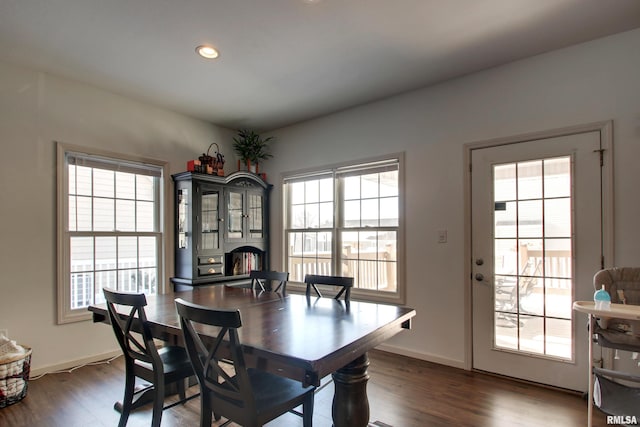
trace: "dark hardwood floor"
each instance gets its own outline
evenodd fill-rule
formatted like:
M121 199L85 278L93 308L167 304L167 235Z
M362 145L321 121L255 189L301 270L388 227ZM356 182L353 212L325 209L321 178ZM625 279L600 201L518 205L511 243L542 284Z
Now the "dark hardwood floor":
M378 351L371 351L370 358L368 393L371 409L371 423L380 422L395 427L460 426L478 427L525 426L584 427L587 423L587 403L578 395L536 386L479 373L466 371ZM83 427L116 426L120 415L113 409L113 403L122 397L124 376L122 357L109 363L83 367L70 373L50 374L30 382L27 397L20 402L0 410L0 427L38 426ZM199 422L199 399L197 398L163 412L162 427L197 426ZM333 391L331 383L315 396L314 427L331 427L331 404ZM151 408L148 404L129 417L128 427L149 426L151 418ZM267 425L289 427L302 426L301 418L288 414ZM594 409L594 427L606 426L606 416ZM189 393L197 393L197 385L190 388Z

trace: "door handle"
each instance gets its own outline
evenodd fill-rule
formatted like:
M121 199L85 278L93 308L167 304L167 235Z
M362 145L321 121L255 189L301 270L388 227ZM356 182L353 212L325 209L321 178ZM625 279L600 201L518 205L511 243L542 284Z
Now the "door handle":
M479 282L480 282L484 281L484 277L483 274L479 273L478 272L475 276L475 280Z

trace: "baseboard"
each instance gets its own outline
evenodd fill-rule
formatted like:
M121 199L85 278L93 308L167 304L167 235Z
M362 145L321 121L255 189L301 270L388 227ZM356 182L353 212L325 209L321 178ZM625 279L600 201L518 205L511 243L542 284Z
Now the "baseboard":
M465 365L464 361L457 360L446 358L432 354L416 352L407 349L386 344L380 344L376 349L387 352L401 355L421 360L461 369L465 369Z
M57 364L34 368L30 369L30 377L40 376L44 374L53 373L63 371L67 371L73 368L88 364L103 361L118 356L122 354L121 350L114 350L114 351L73 360Z

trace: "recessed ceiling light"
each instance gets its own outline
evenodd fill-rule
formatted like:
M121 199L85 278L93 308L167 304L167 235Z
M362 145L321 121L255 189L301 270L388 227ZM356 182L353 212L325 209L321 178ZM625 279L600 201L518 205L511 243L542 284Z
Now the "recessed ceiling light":
M201 56L207 59L214 59L218 57L219 53L213 46L209 45L201 45L196 48L196 52Z

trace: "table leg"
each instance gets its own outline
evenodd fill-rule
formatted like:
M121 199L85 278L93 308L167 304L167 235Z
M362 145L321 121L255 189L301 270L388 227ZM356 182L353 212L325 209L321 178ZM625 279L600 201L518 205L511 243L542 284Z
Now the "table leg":
M369 420L369 405L366 391L366 387L369 377L367 370L369 363L367 354L366 353L332 374L334 382L335 389L332 407L333 427L367 427Z

